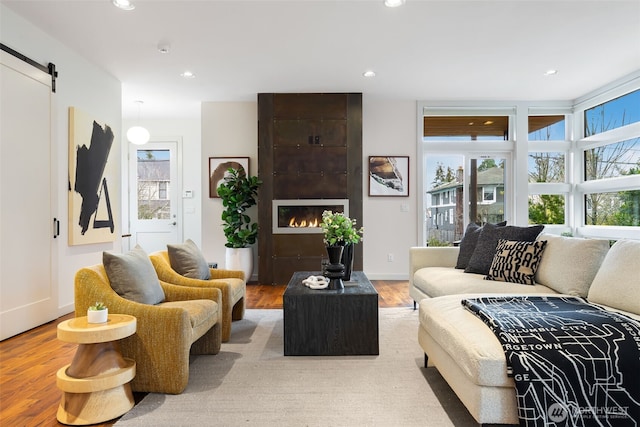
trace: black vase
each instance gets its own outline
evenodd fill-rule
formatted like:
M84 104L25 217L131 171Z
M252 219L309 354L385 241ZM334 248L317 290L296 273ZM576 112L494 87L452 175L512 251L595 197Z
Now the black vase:
M344 287L342 280L344 272L344 266L341 262L344 246L327 246L326 248L329 259L329 263L326 267L326 275L329 279L328 289L334 290L343 289Z
M340 264L342 259L343 253L345 247L340 245L336 245L334 246L326 246L327 253L329 258L329 263L332 264Z
M350 281L351 279L351 275L353 267L354 246L353 242L349 244L345 245L342 253L342 257L341 262L345 268L343 278L343 280Z

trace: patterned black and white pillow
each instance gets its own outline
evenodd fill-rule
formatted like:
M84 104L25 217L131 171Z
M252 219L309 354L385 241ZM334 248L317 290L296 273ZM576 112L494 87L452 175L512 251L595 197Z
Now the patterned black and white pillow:
M544 249L547 243L545 240L531 242L500 239L496 248L496 252L485 280L491 280L509 282L530 285L535 285L534 277L541 260Z

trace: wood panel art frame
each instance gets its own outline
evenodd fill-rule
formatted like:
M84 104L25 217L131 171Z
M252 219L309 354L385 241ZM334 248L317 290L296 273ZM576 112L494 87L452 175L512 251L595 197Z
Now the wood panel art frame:
M217 189L223 180L225 175L229 168L236 170L244 170L247 175L249 174L250 168L249 170L250 158L248 157L209 157L209 198L219 198Z
M369 197L409 197L409 156L369 156L368 166L369 174Z

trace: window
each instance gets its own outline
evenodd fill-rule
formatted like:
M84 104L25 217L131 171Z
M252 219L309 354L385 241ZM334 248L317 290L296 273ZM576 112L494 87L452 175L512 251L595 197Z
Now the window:
M528 156L528 174L530 183L561 183L565 182L565 152L529 152Z
M568 184L567 161L571 147L571 143L567 137L570 133L568 125L572 116L568 111L564 114L543 114L535 109L530 109L528 117L528 152L527 167L529 188L528 205L528 224L563 225L568 225L566 200L570 190L570 185Z
M587 137L609 131L633 123L640 122L640 89L627 94L595 106L584 111L584 136Z
M584 150L584 159L585 163L584 170L585 174L584 179L588 181L592 180L610 178L640 173L638 169L640 166L640 137L629 139L611 144L603 145Z
M612 240L622 238L640 239L640 74L631 78L614 82L575 101L518 102L511 106L506 102L487 103L486 109L470 101L468 107L459 107L449 103L418 103L419 145L423 167L420 172L422 201L426 219L445 214L443 209L449 209L448 222L424 221L419 229L423 241L455 242L460 239L468 222L499 222L506 219L510 224L546 224L548 232L559 234L567 232L575 236L600 238ZM481 127L488 120L502 130ZM520 192L527 189L526 197Z
M640 226L640 190L625 191L604 193L594 193L585 195L586 214L585 221L585 225L598 225L629 226Z
M510 135L509 128L509 116L496 116L488 115L486 116L476 115L474 116L425 116L423 120L424 124L423 141L485 141L508 140Z
M583 170L582 174L583 182L578 185L578 190L583 193L582 204L584 234L597 233L597 227L639 227L640 220L640 90L635 90L594 106L585 108L583 114L583 126L584 138L578 141ZM613 237L629 237L628 232L622 231L610 231L606 235Z
M167 195L167 190L168 182L164 181L162 181L158 183L159 189L158 195L158 199L162 200L166 200L168 198Z
M469 199L469 221L483 224L488 222L493 223L497 223L505 220L505 213L504 194L506 178L506 158L486 156L477 156L481 158L470 158L471 174L469 185L469 196L478 195L474 198Z
M495 199L495 187L483 187L483 196L482 198L483 202L493 202Z
M169 150L151 150L137 149L138 198L138 219L169 219L170 215L169 184L170 165Z
M533 195L529 195L528 208L529 206L529 224L538 224L561 225L566 223L565 215L566 199L565 195L545 194L535 194Z
M564 141L566 133L565 119L565 115L530 115L528 118L528 141Z
M462 205L456 203L457 196L452 196L458 193L454 190L459 186L462 186L462 166L464 162L464 157L456 155L449 156L427 155L426 160L425 176L429 183L427 187L426 207L427 216L434 218L442 218L446 215L446 221L435 221L426 223L426 239L430 242L447 242L451 243L461 238L464 228L462 213Z
M462 238L466 223L471 222L483 223L490 222L495 223L503 221L505 217L505 185L507 156L451 155L436 155L426 154L425 159L426 166L425 171L427 186L426 211L428 217L439 219L435 222L426 221L425 238L430 242L452 243ZM466 166L470 176L465 178L464 170Z

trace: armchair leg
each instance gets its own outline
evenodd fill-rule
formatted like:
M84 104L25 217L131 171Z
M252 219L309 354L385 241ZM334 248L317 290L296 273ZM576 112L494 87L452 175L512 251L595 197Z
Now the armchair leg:
M237 301L236 303L233 307L232 312L232 321L241 320L244 318L245 310L245 299L244 297Z
M222 327L220 323L216 323L214 326L201 337L191 345L190 354L218 354L221 348L222 334Z

